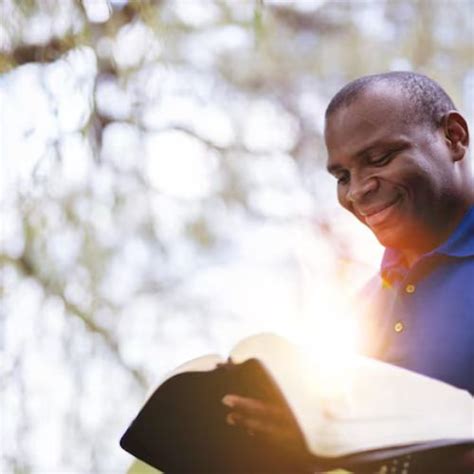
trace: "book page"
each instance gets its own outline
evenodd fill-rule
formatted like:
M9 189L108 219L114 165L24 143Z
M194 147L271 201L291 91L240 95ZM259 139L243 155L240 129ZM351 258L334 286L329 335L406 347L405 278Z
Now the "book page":
M328 372L321 362L314 362L295 346L282 338L271 334L263 334L247 338L237 344L231 354L233 361L237 364L255 356L262 362L278 384L302 430L309 450L319 456L334 457L372 449L444 439L474 439L474 401L469 393L439 381L396 366L361 356L352 356L344 363Z
M283 338L272 334L261 334L246 338L237 344L231 352L233 362L240 363L251 358L256 358L261 361L277 383L288 403L300 427L309 450L315 453L314 448L318 451L318 447L311 447L310 433L318 431L324 424L322 395L318 393L318 388L322 385L319 380L323 372L317 367L312 365L310 361L301 350Z
M431 378L396 366L360 356L352 358L350 365L346 368L351 387L344 406L334 404L326 411L327 423L317 431L312 432L309 443L328 453L338 452L342 454L353 453L360 451L414 443L424 443L444 439L474 440L474 400L468 392Z

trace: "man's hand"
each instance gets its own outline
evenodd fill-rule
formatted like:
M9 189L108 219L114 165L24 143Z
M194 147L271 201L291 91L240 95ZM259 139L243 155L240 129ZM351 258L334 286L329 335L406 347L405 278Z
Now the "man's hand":
M259 400L229 394L222 398L222 403L232 410L227 414L226 421L229 425L239 427L247 431L248 435L262 438L281 452L286 454L289 459L294 459L295 463L295 468L299 468L297 472L304 471L304 466L312 460L308 453L298 427L290 412L282 407L263 402Z
M258 400L234 395L227 395L222 399L222 403L233 410L227 415L226 422L230 425L239 426L247 431L250 435L260 435L277 443L281 442L286 443L290 441L297 442L300 438L299 432L292 418L288 412L274 405L268 404Z

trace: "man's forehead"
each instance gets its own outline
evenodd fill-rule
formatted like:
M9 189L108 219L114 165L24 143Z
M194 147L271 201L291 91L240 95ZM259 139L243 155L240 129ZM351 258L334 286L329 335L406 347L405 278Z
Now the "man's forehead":
M329 124L332 118L345 118L353 118L370 122L375 121L379 123L381 116L385 121L389 120L402 119L409 104L406 96L398 86L385 83L370 85L366 90L362 91L347 105L343 106L327 119Z
M331 138L336 138L339 142L341 139L341 133L345 141L350 139L350 135L357 132L364 132L371 133L382 128L390 127L392 130L404 128L407 122L407 108L409 107L407 98L399 88L384 86L376 84L367 90L362 92L350 103L342 106L331 114L326 121L326 141L332 141Z
M329 116L326 124L325 137L328 154L328 163L341 156L351 156L362 150L370 148L372 145L393 140L400 139L407 134L409 127L406 120L407 112L406 97L396 88L379 88L375 87L363 92L351 103L342 107Z

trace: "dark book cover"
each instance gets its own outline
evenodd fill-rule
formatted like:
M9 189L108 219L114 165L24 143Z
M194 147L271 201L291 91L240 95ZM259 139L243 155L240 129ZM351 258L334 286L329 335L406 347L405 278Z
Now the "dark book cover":
M375 467L391 459L402 458L409 459L412 466L410 473L443 472L426 470L445 461L470 444L459 441L441 441L408 445L368 451L337 458L324 458L311 455L306 449L302 433L297 446L276 447L261 436L251 436L241 428L226 425L225 419L229 409L221 403L223 396L232 393L250 397L281 405L291 412L279 388L265 368L257 359L250 359L240 364L222 364L212 371L200 372L186 372L175 375L161 384L148 400L120 440L121 447L134 456L167 474L180 473L227 473L231 474L315 472L340 467L361 472L372 472Z
M123 449L149 464L167 473L180 472L214 472L225 473L289 472L290 466L296 460L288 459L289 455L277 451L262 439L250 436L244 430L226 425L225 420L228 409L220 402L224 395L233 393L282 404L286 403L278 388L260 362L255 359L239 364L224 364L210 372L189 372L178 374L167 380L154 392L121 439L120 443Z

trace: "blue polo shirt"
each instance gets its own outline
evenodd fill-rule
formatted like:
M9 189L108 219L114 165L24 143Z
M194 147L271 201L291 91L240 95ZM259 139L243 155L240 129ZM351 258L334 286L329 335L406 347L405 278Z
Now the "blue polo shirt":
M437 248L421 257L411 269L406 268L399 252L392 249L386 249L382 263L381 273L371 287L371 294L365 294L368 305L363 325L365 352L371 356L446 382L474 393L474 205L469 210L451 236Z

